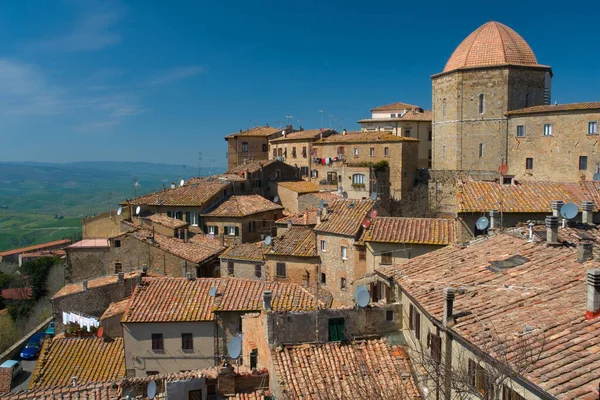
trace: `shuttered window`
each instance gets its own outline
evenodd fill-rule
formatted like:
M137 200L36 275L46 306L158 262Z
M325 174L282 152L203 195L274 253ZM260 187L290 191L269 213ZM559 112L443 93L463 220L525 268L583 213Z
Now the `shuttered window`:
M345 322L344 318L333 318L328 320L328 333L329 341L340 341L345 340Z
M441 362L441 346L442 344L441 337L435 334L430 334L430 344L431 356L432 360L433 360L438 363Z

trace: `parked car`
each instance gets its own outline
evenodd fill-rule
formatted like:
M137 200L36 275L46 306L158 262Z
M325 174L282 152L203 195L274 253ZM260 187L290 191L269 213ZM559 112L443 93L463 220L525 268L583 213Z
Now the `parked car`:
M25 360L30 360L35 359L39 356L41 349L42 344L46 336L46 332L41 332L35 334L30 338L25 346L22 350L20 354L21 358Z
M16 360L8 360L6 361L0 365L0 368L11 368L12 370L12 378L15 379L22 371L22 366L20 362Z
M48 327L45 332L46 335L52 337L55 335L54 321L51 321Z

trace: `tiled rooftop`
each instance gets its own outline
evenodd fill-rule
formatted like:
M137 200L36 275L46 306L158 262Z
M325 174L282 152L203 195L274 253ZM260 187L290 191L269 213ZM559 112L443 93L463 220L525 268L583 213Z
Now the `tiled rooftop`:
M272 351L275 370L280 386L286 398L303 399L366 399L370 398L421 399L420 393L412 377L408 356L402 347L392 345L384 339L373 339L349 343L332 342L323 344L306 344L287 346Z
M0 252L0 258L11 255L16 254L29 252L55 246L63 245L66 246L72 242L68 239L62 239L64 240L59 240L40 244L6 251Z
M202 184L216 182L233 181L237 181L239 182L247 180L237 174L227 173L219 174L203 177L196 177L188 179L189 180L185 182L184 186Z
M267 126L259 126L255 127L245 130L241 130L238 132L230 134L225 137L226 139L240 136L253 137L268 137L283 130L279 128L271 127Z
M38 388L7 394L1 397L2 400L84 400L120 400L117 389L111 388L113 381L108 382L92 383L79 385L75 388L71 384L67 386L59 386L48 388Z
M378 122L390 122L405 121L410 122L417 121L432 122L432 110L423 110L415 112L410 111L405 114L401 117L395 118L368 118L362 119L358 121L359 123Z
M72 378L76 376L79 384L119 379L125 377L125 366L123 342L122 338L117 338L106 341L102 338L92 337L78 338L57 337L45 340L40 356L31 379L30 388L46 388L50 387L72 385Z
M600 203L599 192L594 182L565 183L551 182L523 182L516 185L506 185L495 182L468 180L457 185L457 206L458 212L487 212L492 209L502 210L503 212L522 213L538 213L551 212L551 201L556 200L561 200L565 202L573 202L580 207L583 201L594 201L596 211Z
M397 136L389 132L347 132L347 134L334 135L314 141L314 145L319 145L337 143L373 143L382 142L380 143L389 142L414 142L419 140L415 138Z
M444 302L443 290L447 287L455 287L454 318L451 329L485 352L500 360L510 360L512 367L517 369L516 363L526 362L527 368L519 371L523 376L556 398L564 399L595 398L600 366L600 318L585 320L587 286L585 276L585 270L598 267L598 261L592 260L582 264L577 262L578 250L574 245L549 246L544 242L529 242L526 238L527 229L518 229L477 241L467 247L452 245L410 260L404 264L379 269L380 273L391 277L434 318L441 322ZM490 268L492 262L501 262L517 255L525 262L520 265L508 265L498 272ZM537 349L522 351L524 341L532 342ZM531 359L522 359L529 353L533 354Z
M97 239L84 239L70 245L65 248L68 249L74 249L95 248L109 248L109 241L106 239L95 238Z
M1 290L1 297L6 300L22 300L31 298L32 291L31 287L25 287L23 288L10 288Z
M94 288L117 283L119 277L115 274L113 275L108 275L88 280L87 281L87 286L88 290L94 289ZM83 292L83 286L81 281L76 283L68 284L61 288L53 297L53 299L77 293ZM132 272L124 273L124 279L134 279L142 271L134 271Z
M319 186L313 182L305 181L287 181L283 182L277 182L277 185L298 193L300 194L313 193L319 191Z
M271 250L268 254L279 255L286 255L300 257L317 257L318 255L316 247L316 234L312 228L306 227L293 226L281 236L274 238L274 244Z
M395 102L397 103L393 103L376 107L370 110L373 112L374 110L375 112L380 111L402 111L402 110L418 108L418 106L413 105L401 102Z
M121 204L163 206L189 206L200 207L204 206L206 202L214 196L218 197L219 193L226 189L230 183L228 181L214 180L216 181L191 184L177 187L173 189L169 188L130 200L130 203L124 202Z
M304 140L307 141L320 138L321 134L325 135L338 134L335 130L329 129L316 129L312 130L307 130L290 133L284 136L279 137L275 139L270 140L270 143L276 143L288 141Z
M316 225L317 221L316 215L317 209L309 209L296 214L290 215L277 220L274 224L281 225L286 225L287 227L288 222L291 222L293 226L312 226ZM337 196L334 198L339 199Z
M275 159L269 160L253 160L239 165L235 167L228 171L228 174L236 174L239 176L240 173L245 172L254 173L259 171L261 167L265 167L275 163L279 163L284 164L284 163L280 161Z
M363 233L363 241L368 242L403 243L433 245L447 245L456 241L456 221L453 219L429 218L412 218L390 217L376 217L371 220L371 224L368 230Z
M235 259L253 261L263 261L263 254L268 251L269 247L264 245L262 241L255 243L237 243L233 245L226 250L221 254L220 258L225 259Z
M278 210L283 210L282 206L264 198L259 195L254 194L250 195L236 195L232 196L217 206L216 208L205 215L209 217L242 217L264 212Z
M100 318L102 320L110 318L124 313L127 309L128 305L130 301L130 296L120 301L111 303Z
M371 200L335 200L329 204L327 216L323 218L321 223L315 227L316 232L330 233L349 236L355 236L361 228L361 224L375 205L375 202Z
M229 278L201 278L190 280L183 278L175 278L149 279L140 287L136 288L128 310L123 319L124 323L139 322L176 322L207 321L214 320L213 310L222 311L257 311L262 309L262 293L266 290L273 291L272 308L277 311L309 311L315 308L315 297L307 290L298 284L260 281L249 279L227 277ZM213 286L217 288L217 296L211 297L208 293Z
M451 56L442 72L448 72L460 69L490 66L512 65L527 66L540 66L532 50L525 40L516 32L505 25L494 21L490 21L481 26L464 39L462 43L457 47Z
M526 108L514 110L506 113L511 116L516 116L528 114L546 113L550 113L570 111L583 111L594 110L600 113L600 102L582 102L580 103L563 104L549 105L544 105L534 106Z
M165 214L154 214L146 218L153 223L162 225L169 228L176 229L184 227L188 225L188 223L184 221L174 218L169 217Z

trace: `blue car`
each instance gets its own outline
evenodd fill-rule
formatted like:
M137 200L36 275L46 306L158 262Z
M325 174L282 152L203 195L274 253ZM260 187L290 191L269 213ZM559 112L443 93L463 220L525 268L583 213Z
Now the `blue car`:
M25 360L29 360L36 359L39 355L41 350L42 344L46 335L44 332L42 332L33 335L29 340L23 349L20 354L21 358Z
M54 336L55 332L54 325L54 321L51 321L48 327L45 332L46 335L52 337Z

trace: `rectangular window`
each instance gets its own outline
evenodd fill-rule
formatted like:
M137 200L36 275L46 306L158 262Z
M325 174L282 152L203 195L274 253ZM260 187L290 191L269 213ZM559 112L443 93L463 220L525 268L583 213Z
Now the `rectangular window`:
M248 224L249 233L250 232L254 232L256 230L255 221L250 221Z
M478 151L480 159L482 156L483 158L483 150L484 146L483 143L480 143L479 146L479 151Z
M486 399L494 399L494 391L493 380L489 373L481 366L478 364L476 372L476 388L482 396Z
M175 214L175 218L179 220L183 220L183 212L179 211L178 210Z
M409 328L410 330L414 330L413 320L414 318L414 306L411 304L409 304Z
M508 386L507 385L503 385L502 394L502 400L527 400L522 396L514 390Z
M391 114L391 118L396 118L396 114Z
M191 333L182 333L181 337L182 339L182 349L185 350L193 350L194 346L193 345L193 334Z
M523 125L519 125L518 127L517 125L517 129L516 136L519 137L525 137L525 126Z
M228 261L227 264L227 271L229 275L233 275L234 273L234 262L232 261Z
M329 341L341 341L345 340L345 322L344 318L332 318L328 320L328 335Z
M114 264L114 268L115 272L113 273L117 274L122 272L122 263L120 262L115 262Z
M255 266L255 277L260 278L262 277L262 265L258 264L256 265Z
M526 169L531 170L529 169L533 169L533 158L526 158Z
M242 152L248 152L248 143L246 142L242 142Z
M303 146L302 151L302 156L303 158L307 158L307 147L305 146Z
M308 167L304 167L304 166L300 168L301 176L308 176L309 172L309 171Z
M340 287L342 290L346 289L346 278L341 278L340 283Z
M345 246L341 246L341 257L343 260L347 260L347 247Z
M283 153L283 149L282 148L278 148L277 151L277 155L280 159L281 158Z
M359 155L359 150L358 148L354 148L354 157L358 157Z
M392 263L392 252L383 252L381 255L381 264L384 265L391 265Z
M185 212L185 221L189 223L187 224L191 224L191 213L189 212Z
M410 129L406 129L405 131L405 135L403 136L407 137L411 137L411 131Z
M157 375L159 374L159 371L146 371L146 375L148 376Z
M326 252L326 242L325 240L321 240L321 250L322 252Z
M327 183L330 184L337 184L337 173L335 172L328 172L327 175Z
M370 157L375 157L375 148L371 147L370 150Z
M207 234L211 234L216 235L217 233L217 227L215 226L208 226L207 229Z
M596 121L590 121L588 124L588 134L591 135L597 135L598 133L598 122Z
M386 321L393 321L394 319L394 311L392 310L387 310L386 313Z
M262 144L262 152L266 152L268 151L268 147L267 144Z
M312 178L318 178L318 170L312 170L311 172L312 174Z
M167 211L167 217L173 218L174 216L173 212L169 211Z
M430 354L432 359L438 363L442 362L441 361L441 346L442 344L441 337L435 334L431 334L429 335L430 347Z
M365 261L366 259L366 249L363 247L358 247L358 260L361 261Z
M286 277L286 264L284 263L279 263L279 261L276 265L276 273L277 277Z
M432 141L432 130L429 130L428 133L428 141Z
M274 148L272 150L272 157L275 159L277 156L277 150L278 149Z
M389 157L390 153L389 152L389 147L384 147L384 155L385 157Z
M552 124L544 124L544 128L543 133L544 136L552 136Z
M337 152L338 155L344 155L344 146L339 146Z
M353 174L352 179L352 184L355 185L364 185L365 183L365 175L361 174Z
M191 225L194 226L198 226L199 224L199 213L197 212L193 212L191 215ZM243 182L242 185L243 186ZM242 188L243 191L243 187Z
M415 318L414 324L414 328L415 336L417 340L420 340L421 336L420 337L421 317L421 316L419 312L418 312L415 307L414 314L414 320Z
M292 147L292 156L293 158L297 158L296 151L296 147Z
M163 334L151 334L152 346L152 350L164 350L164 347Z
M254 369L257 368L258 356L258 349L252 349L251 353L250 354L250 369Z
M580 156L579 159L579 170L587 170L587 166L588 158L587 156Z
M326 275L325 273L321 273L321 282L322 284L326 284Z
M276 180L279 180L281 177L281 172L278 168L276 171L275 169L275 176Z

